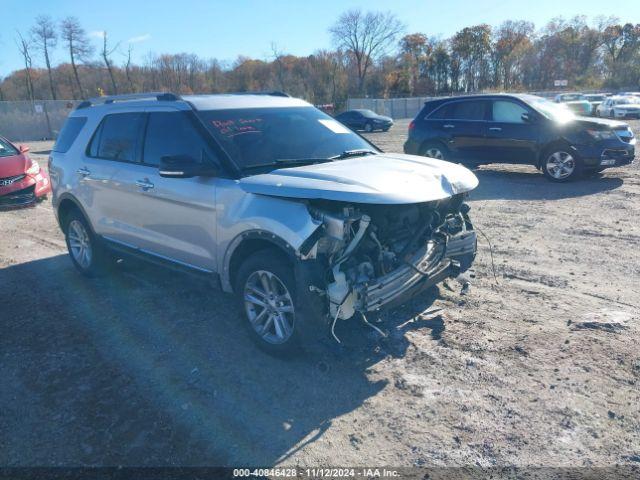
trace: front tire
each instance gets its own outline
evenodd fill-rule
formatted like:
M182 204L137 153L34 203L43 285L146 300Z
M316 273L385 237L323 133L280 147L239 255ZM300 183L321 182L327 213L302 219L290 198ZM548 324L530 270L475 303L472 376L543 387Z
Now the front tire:
M77 211L72 211L66 216L64 229L65 239L69 254L73 264L80 273L86 276L91 277L101 276L107 273L108 269L109 254L91 229L87 221L81 213Z
M296 353L302 346L302 332L304 321L301 308L297 301L295 277L289 262L278 252L270 249L257 252L246 259L240 267L236 276L235 289L244 318L244 322L252 339L261 349L270 354L278 356Z
M371 122L367 122L364 127L364 131L368 133L372 133L374 130L373 124Z
M578 177L581 171L581 163L575 154L570 152L568 148L560 147L556 147L549 150L544 154L541 166L544 174L551 181L560 183L570 181Z

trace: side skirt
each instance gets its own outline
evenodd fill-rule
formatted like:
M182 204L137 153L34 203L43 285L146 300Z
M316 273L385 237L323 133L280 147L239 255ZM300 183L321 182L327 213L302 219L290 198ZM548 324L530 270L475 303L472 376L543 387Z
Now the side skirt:
M220 277L216 272L199 267L167 257L118 241L105 237L100 237L106 247L117 255L138 259L139 260L193 276L207 281L216 288L216 290L222 291Z

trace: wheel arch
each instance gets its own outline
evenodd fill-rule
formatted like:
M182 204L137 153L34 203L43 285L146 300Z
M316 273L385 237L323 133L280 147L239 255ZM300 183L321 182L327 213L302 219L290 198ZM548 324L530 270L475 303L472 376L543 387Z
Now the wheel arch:
M559 138L550 142L541 148L539 152L536 166L541 170L544 168L543 162L552 150L559 148L568 149L573 155L577 157L577 150L573 147L569 141L563 138Z
M223 290L232 293L235 282L237 273L244 259L257 252L268 249L272 249L293 267L297 259L295 250L288 242L274 234L263 230L253 230L242 233L231 242L224 259L223 269L220 276Z
M61 229L64 229L65 221L70 212L77 211L82 214L93 233L95 234L88 215L78 200L73 195L66 193L60 197L57 203L56 212L58 223Z

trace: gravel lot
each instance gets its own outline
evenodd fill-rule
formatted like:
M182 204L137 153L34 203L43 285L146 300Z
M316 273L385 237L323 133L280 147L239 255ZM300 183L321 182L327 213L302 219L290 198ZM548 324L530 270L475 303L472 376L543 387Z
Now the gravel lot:
M477 170L481 185L471 196L473 221L492 242L497 283L493 276L488 242L482 235L470 292L461 296L459 282L449 281L420 298L380 318L378 325L391 334L386 340L359 323L337 325L347 346L340 350L328 344L321 353L287 362L270 358L255 348L241 327L233 298L213 291L200 280L127 261L110 278L84 280L73 270L48 200L34 208L0 213L0 466L103 465L253 465L530 466L601 466L640 463L640 336L640 167L638 163L565 185L551 184L531 166L489 165ZM383 149L401 151L408 123L401 121L389 132L370 135ZM45 164L50 143L30 143L33 156Z

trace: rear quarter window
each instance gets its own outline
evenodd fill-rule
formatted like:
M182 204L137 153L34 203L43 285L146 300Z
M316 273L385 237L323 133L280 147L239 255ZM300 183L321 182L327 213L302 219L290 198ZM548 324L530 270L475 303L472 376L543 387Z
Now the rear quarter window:
M53 151L61 153L66 153L73 144L82 129L86 123L87 119L86 117L69 117L63 126L53 147Z

